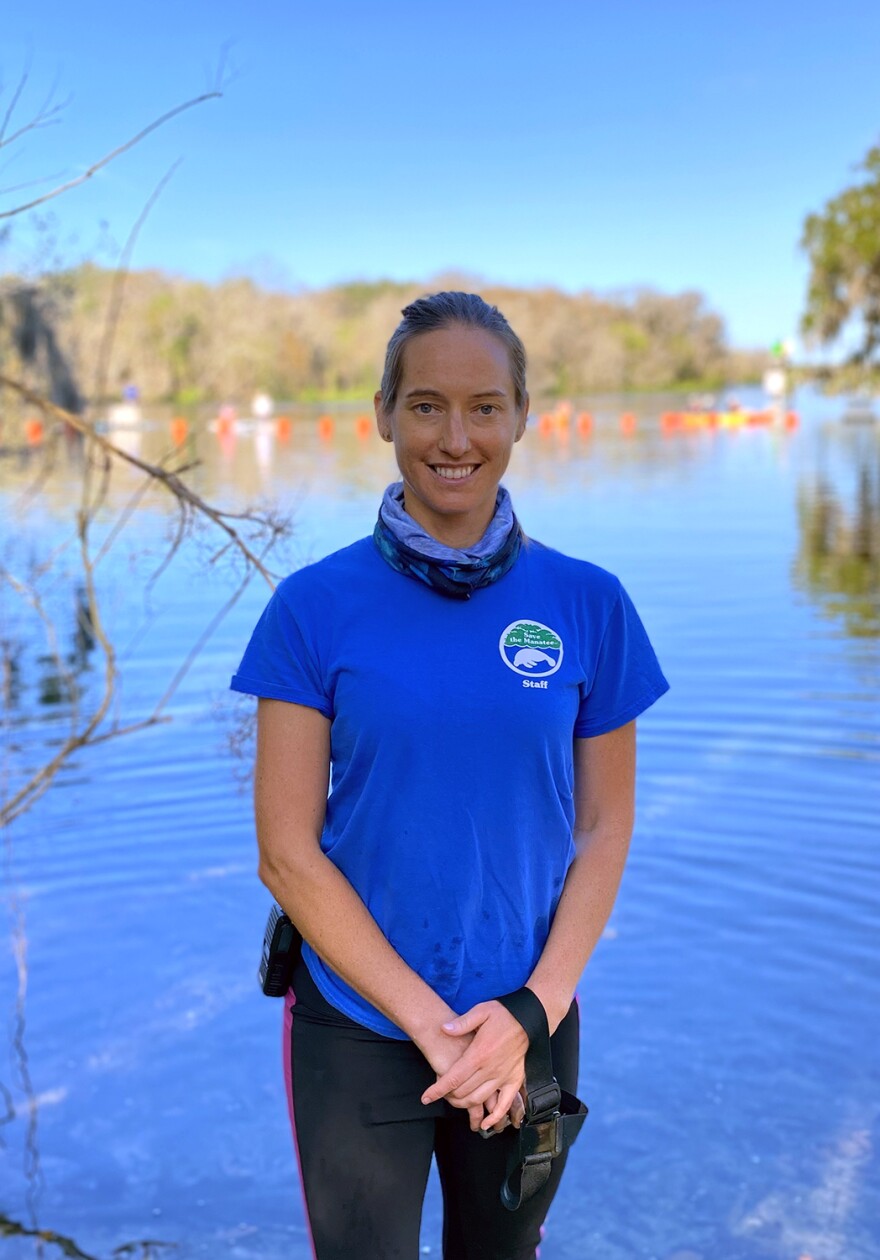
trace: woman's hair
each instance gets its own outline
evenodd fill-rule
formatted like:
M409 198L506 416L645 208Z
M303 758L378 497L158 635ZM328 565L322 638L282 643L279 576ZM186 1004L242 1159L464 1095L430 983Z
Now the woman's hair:
M455 325L483 329L495 335L507 348L517 407L523 408L526 396L526 355L522 341L496 306L489 306L479 295L458 291L445 291L418 299L402 310L403 319L389 339L380 389L383 410L387 413L394 407L403 371L403 353L408 342L421 334Z

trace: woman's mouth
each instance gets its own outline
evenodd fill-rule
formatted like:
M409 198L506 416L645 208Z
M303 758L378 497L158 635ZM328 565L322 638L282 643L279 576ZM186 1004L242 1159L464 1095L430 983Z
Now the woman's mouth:
M430 465L432 471L445 480L450 481L458 481L466 479L478 469L479 465L471 464L465 465Z

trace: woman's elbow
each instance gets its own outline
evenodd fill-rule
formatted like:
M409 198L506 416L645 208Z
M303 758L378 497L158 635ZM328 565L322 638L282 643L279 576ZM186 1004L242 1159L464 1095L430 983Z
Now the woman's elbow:
M315 861L321 857L320 846L316 839L308 837L300 844L293 845L288 841L283 844L273 843L270 839L258 836L259 850L257 874L261 882L277 897L278 889L302 881L305 871L314 867Z

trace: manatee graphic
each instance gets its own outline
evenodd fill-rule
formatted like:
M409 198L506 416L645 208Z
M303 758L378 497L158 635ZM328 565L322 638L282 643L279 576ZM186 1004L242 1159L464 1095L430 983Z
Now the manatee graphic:
M515 653L513 660L513 664L515 668L525 668L532 669L537 665L544 663L550 666L556 665L555 660L546 653L534 648L523 648Z
M562 639L556 631L542 623L528 619L518 619L507 626L500 636L499 647L502 659L509 668L521 676L542 677L556 673L562 664L563 650Z

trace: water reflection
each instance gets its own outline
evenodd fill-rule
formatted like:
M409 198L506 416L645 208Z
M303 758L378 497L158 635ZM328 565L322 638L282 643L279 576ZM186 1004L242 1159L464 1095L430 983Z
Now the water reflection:
M593 401L591 425L532 425L511 466L511 491L533 536L619 571L637 596L674 686L668 706L644 722L639 829L622 897L585 985L586 1071L598 1101L593 1135L574 1160L547 1239L547 1254L712 1258L868 1257L880 1206L870 1134L877 1115L871 1016L877 1008L876 819L863 778L878 749L875 685L860 663L875 656L876 639L855 655L841 633L816 636L814 600L862 636L877 594L878 465L875 433L847 434L811 402L800 429L666 427L659 400ZM2 1006L7 1019L7 1080L0 1082L1 1238L78 1258L155 1255L158 1242L116 1243L157 1228L191 1257L235 1254L242 1260L304 1260L309 1252L298 1196L270 1013L255 992L253 947L266 915L255 868L250 796L236 791L230 749L245 748L240 777L250 774L253 702L224 691L266 592L255 582L197 664L167 728L88 750L17 828L4 893L29 907L28 924L8 912ZM394 474L393 456L358 410L339 408L321 431L317 407L273 422L211 429L203 416L177 435L200 461L191 478L208 501L234 506L262 497L301 504L298 550L320 555L369 529L381 488ZM98 566L100 605L117 644L127 713L151 712L158 681L202 631L208 600L226 598L228 577L204 538L187 536L172 565L162 568L174 523L164 491L144 497L125 537ZM62 671L73 673L85 706L102 673L77 574L74 542L43 594L57 626L59 670L27 605L12 600L0 637L5 716L27 758L63 731L72 697ZM21 573L68 537L80 487L76 450L61 446L38 503L14 523ZM171 417L144 422L141 453L158 463L172 445ZM135 475L121 468L108 493L106 527L132 498ZM26 468L4 460L0 472L12 494L32 483L42 455L34 450ZM439 1255L440 1188L426 1208L424 1241ZM26 1027L15 950L28 960ZM31 1192L41 1152L47 1187L38 1205ZM40 1231L28 1203L65 1234ZM227 740L206 715L212 700Z
M800 547L794 568L794 582L817 600L828 616L842 619L848 634L860 637L880 637L880 446L873 431L858 433L845 430L819 444L819 467L812 478L800 484L797 497L797 509L800 528Z
M79 679L90 667L90 657L96 643L85 585L81 582L75 584L73 592L74 612L74 628L72 633L70 650L62 656L58 653L49 653L38 656L37 661L41 672L39 684L39 704L53 706L77 703L80 690Z

